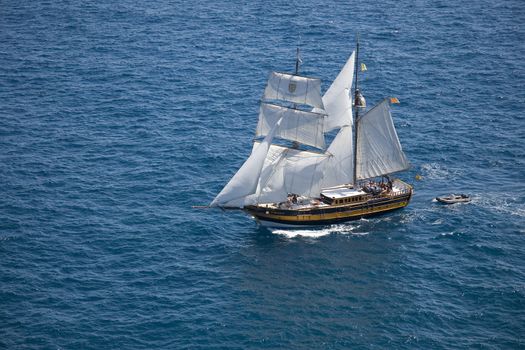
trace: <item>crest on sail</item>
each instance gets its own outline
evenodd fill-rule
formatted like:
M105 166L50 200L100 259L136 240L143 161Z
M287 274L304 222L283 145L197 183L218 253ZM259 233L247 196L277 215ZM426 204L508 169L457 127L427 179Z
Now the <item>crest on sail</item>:
M320 79L304 77L285 73L271 72L264 94L263 98L269 100L281 100L294 103L307 105L321 109L324 109L321 93L321 83Z
M291 93L295 93L297 87L297 83L292 81L293 82L289 82L288 89L289 92Z

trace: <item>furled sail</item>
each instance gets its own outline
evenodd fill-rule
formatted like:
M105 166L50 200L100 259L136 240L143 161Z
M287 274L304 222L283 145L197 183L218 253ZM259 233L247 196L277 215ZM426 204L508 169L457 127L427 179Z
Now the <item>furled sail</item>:
M365 179L384 175L408 169L409 163L401 147L392 119L388 99L385 99L362 116L358 121L357 162L357 179Z
M341 71L325 93L322 99L323 100L324 108L328 115L328 116L325 120L325 132L352 124L352 105L350 96L350 92L354 76L355 52L353 52Z
M285 73L271 72L264 94L263 98L269 100L282 100L294 103L307 105L324 110L323 101L321 95L321 83L320 79L310 78Z
M268 152L276 130L280 127L281 119L275 125L271 131L252 153L237 172L223 189L210 204L211 207L217 206L228 207L242 207L244 204L244 198L249 195L255 193L259 180L260 175Z
M266 136L277 122L278 120L282 119L280 127L276 131L275 137L278 137L323 149L325 148L325 143L323 129L325 115L275 105L266 103L262 103L260 109L259 120L256 131L256 137Z

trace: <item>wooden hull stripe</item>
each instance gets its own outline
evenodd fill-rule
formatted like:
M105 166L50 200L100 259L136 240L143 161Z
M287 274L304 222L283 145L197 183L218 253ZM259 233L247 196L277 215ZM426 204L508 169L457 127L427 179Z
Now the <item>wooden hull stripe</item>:
M334 219L317 220L303 221L298 221L282 220L266 217L256 217L258 220L276 223L283 224L298 226L328 225L346 222L356 220L363 218L379 216L395 210L398 210L404 208L404 206L400 206L400 207L388 210L370 213L364 215L347 217Z

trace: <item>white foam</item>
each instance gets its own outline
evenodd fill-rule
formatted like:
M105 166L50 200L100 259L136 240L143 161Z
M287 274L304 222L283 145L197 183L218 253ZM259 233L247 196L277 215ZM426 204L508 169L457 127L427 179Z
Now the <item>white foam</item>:
M271 232L275 234L282 235L288 238L302 237L313 238L317 238L325 236L332 234L347 234L359 236L366 235L369 233L367 232L354 232L362 225L356 224L343 224L339 225L334 225L327 227L316 229L315 228L309 229L272 229Z
M443 219L441 218L439 219L438 219L433 222L432 221L432 225L441 225L443 223Z
M518 203L518 199L511 194L499 193L486 193L482 195L477 195L472 197L472 203L498 213L522 217L525 217L525 205L521 203Z

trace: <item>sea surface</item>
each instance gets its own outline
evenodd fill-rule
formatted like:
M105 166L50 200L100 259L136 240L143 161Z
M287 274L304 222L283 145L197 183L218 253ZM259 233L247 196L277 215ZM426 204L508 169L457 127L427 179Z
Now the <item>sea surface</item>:
M0 349L525 349L525 2L519 1L294 1L259 2L255 1L3 1L0 6ZM302 48L302 73L321 78L325 91L353 50L359 32L362 60L368 67L360 84L370 106L387 96L395 96L402 102L392 108L398 133L413 168L399 177L415 185L415 195L408 208L381 217L318 229L266 230L243 212L192 209L192 205L209 204L250 153L261 95L270 70L293 71L296 46ZM473 203L444 206L433 201L434 196L451 193L471 193Z

